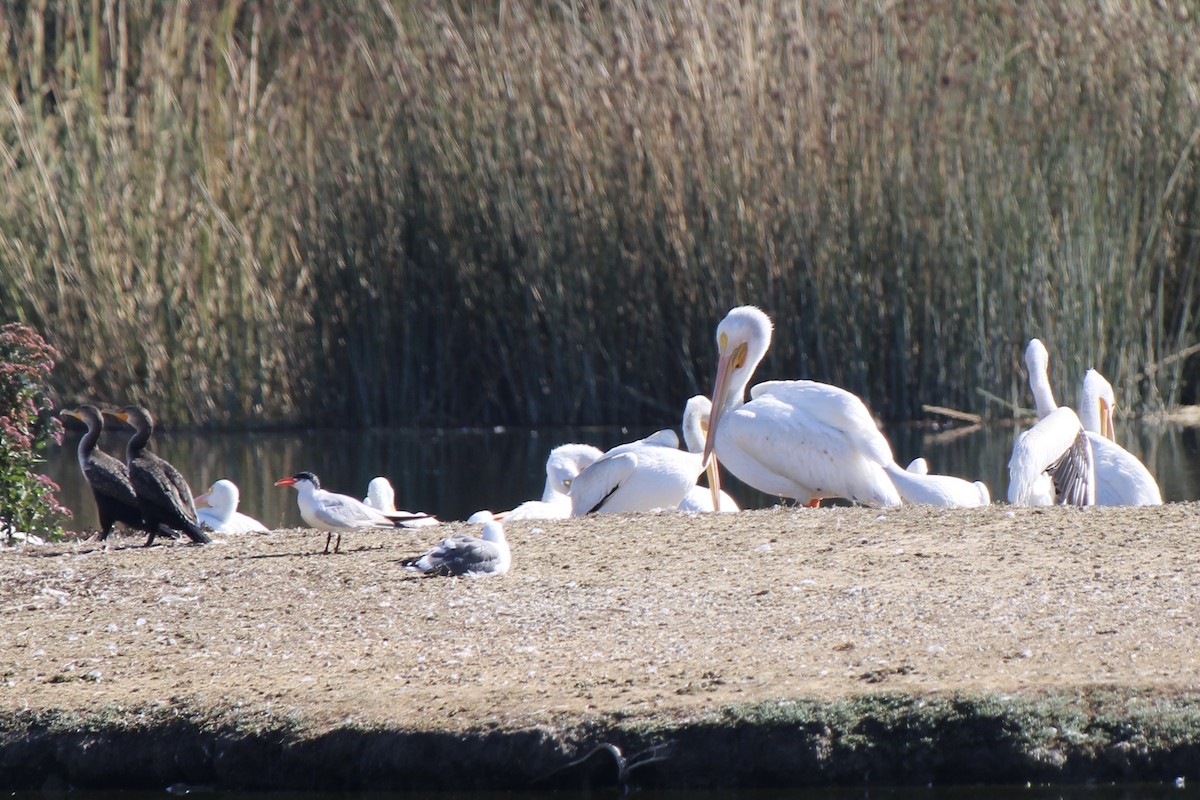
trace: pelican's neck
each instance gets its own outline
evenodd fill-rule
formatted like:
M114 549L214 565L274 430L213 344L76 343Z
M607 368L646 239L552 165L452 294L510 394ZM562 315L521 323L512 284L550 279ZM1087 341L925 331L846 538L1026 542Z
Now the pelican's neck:
M1034 398L1036 411L1039 419L1044 418L1058 408L1050 382L1048 371L1048 354L1043 344L1037 339L1032 339L1027 347L1025 355L1026 366L1029 374L1029 385Z
M682 422L682 429L684 441L689 452L698 453L703 452L707 431L707 427L711 413L711 401L703 395L698 395L693 397L687 402Z
M1104 429L1102 418L1105 412L1104 405L1112 403L1112 389L1107 380L1094 369L1089 369L1085 374L1082 386L1079 415L1080 421L1085 431L1103 435Z

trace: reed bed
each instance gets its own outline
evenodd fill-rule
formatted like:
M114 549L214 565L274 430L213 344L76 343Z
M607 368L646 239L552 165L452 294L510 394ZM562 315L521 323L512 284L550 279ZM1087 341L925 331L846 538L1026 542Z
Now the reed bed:
M1200 368L1179 353L1198 340L1200 31L1184 5L981 2L886 3L683 0L679 2L298 2L43 0L0 10L0 297L5 313L39 328L65 355L57 378L64 398L139 399L176 424L535 425L673 422L690 394L709 390L715 364L714 325L733 304L757 303L776 319L776 340L762 375L826 379L861 393L881 417L916 418L925 402L997 416L1028 402L1020 356L1030 335L1047 341L1062 400L1073 402L1085 367L1104 370L1127 406L1145 410L1196 400Z

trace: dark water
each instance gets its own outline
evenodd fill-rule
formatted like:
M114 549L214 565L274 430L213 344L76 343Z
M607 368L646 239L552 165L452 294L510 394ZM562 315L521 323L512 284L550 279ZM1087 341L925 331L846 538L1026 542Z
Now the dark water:
M282 433L163 433L155 435L154 450L178 467L198 494L219 478L232 479L242 490L241 510L273 528L300 526L295 490L272 486L275 480L305 469L319 475L325 488L362 497L371 478L383 474L395 485L399 508L434 513L446 520L463 519L479 509L506 510L524 500L539 498L545 480L544 463L550 448L569 441L589 443L604 449L645 435L651 430L592 429L561 430L349 431L318 430ZM903 465L918 455L926 457L932 471L986 482L995 500L1006 497L1007 466L1015 431L1011 425L937 431L918 426L893 426L886 429L898 462ZM1158 479L1165 501L1200 500L1200 429L1172 425L1124 424L1119 430L1119 442L1145 462ZM80 431L70 430L61 449L50 453L46 472L63 487L59 498L77 514L67 527L80 530L95 529L97 522L93 502L78 468L75 453ZM744 508L769 506L779 502L738 484L727 476L727 487ZM117 456L123 453L125 436L107 432L100 446Z
M546 800L578 800L635 796L641 800L1200 800L1200 789L1167 784L1152 784L1025 786L872 787L868 788L822 788L700 791L672 791L640 790L631 795L617 790L582 792L439 792L371 793L182 791L144 792L122 792L72 791L70 797L74 800L160 800L164 798L183 796L215 800L511 800L515 797ZM16 800L46 800L46 793L20 792L9 795Z

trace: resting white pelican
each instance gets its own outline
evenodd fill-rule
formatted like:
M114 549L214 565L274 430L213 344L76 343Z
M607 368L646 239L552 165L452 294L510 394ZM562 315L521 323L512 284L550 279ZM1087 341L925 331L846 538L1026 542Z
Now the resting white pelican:
M678 438L671 430L657 432L649 437L612 448L599 459L580 472L571 485L572 516L582 516L589 513L618 513L676 508L694 485L703 469L699 455L678 449Z
M511 551L501 522L492 518L483 524L482 538L460 534L445 539L421 555L404 561L403 565L407 569L430 575L478 577L498 576L507 573L511 565Z
M1056 406L1048 375L1048 353L1040 340L1033 338L1027 345L1024 358L1039 420L1032 428L1017 435L1009 465L1009 480L1008 501L1015 505L1048 505L1052 504L1091 505L1095 503L1095 471L1092 447L1077 415L1071 409Z
M1139 460L1114 441L1113 413L1115 409L1115 396L1110 384L1096 370L1090 370L1084 375L1078 419L1090 443L1095 485L1094 502L1098 505L1158 505L1162 504L1161 493L1153 476ZM1049 379L1049 360L1047 350L1041 341L1035 338L1026 345L1025 360L1038 415L1042 419L1058 408ZM1047 484L1042 483L1040 492L1034 491L1031 504L1047 504L1046 491Z
M404 510L398 510L395 505L395 491L387 477L379 476L370 481L368 485L368 493L363 502L372 508L382 512L391 519L407 519L406 527L413 528L438 525L440 521L432 516Z
M688 451L694 453L702 453L711 414L711 401L706 396L696 395L686 402L682 423L683 439ZM692 487L678 507L681 511L692 513L706 513L714 511L712 492L707 488L696 485ZM725 491L720 490L718 509L722 512L736 512L740 510L736 501Z
M708 464L715 505L720 480L714 466L718 459L743 482L766 493L812 504L827 497L841 497L869 505L898 506L902 500L883 467L894 462L891 449L860 398L840 388L808 380L763 382L750 389L751 401L744 402L745 389L770 344L772 329L770 318L756 307L744 306L732 309L717 328L719 358L712 398L713 410L702 462Z
M240 493L236 484L225 478L213 483L206 492L195 498L197 513L201 523L217 533L228 534L235 534L257 532L267 532L268 528L257 520L238 511Z
M571 514L570 488L578 473L603 456L603 451L591 445L569 443L558 446L551 450L546 462L546 479L541 499L526 501L507 512L499 513L496 517L507 521L537 519L567 519Z
M327 532L324 554L328 554L331 537L337 535L334 552L339 552L341 531L369 528L384 528L407 527L425 517L398 519L390 517L350 496L323 490L317 476L311 472L303 471L275 482L274 486L292 486L298 491L298 503L301 516L306 523L312 527Z
M1162 499L1159 487L1154 477L1140 460L1115 442L1115 428L1114 424L1115 396L1111 385L1097 370L1089 369L1085 374L1082 388L1080 418L1093 449L1095 467L1096 501L1097 505L1162 505Z
M905 470L893 463L885 467L904 503L934 505L946 507L974 507L988 505L991 501L990 489L981 481L972 482L954 476L937 474L929 474L927 462L922 457L911 462Z

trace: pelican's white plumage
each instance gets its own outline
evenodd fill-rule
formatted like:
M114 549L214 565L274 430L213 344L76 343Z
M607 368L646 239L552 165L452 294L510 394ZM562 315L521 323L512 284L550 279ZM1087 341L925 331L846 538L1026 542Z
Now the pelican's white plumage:
M688 452L702 454L711 413L711 402L707 396L697 395L687 400L682 422L683 439ZM735 500L722 489L719 494L719 505L714 509L712 494L709 488L698 486L692 487L678 507L681 511L692 513L707 513L717 510L724 512L738 512L740 508Z
M565 519L570 517L572 504L569 494L572 483L581 471L603 456L603 451L591 445L569 443L558 446L551 450L546 462L546 479L541 499L527 501L506 512L496 515L506 521L541 519Z
M713 393L713 411L703 459L707 464L712 454L743 482L766 493L791 498L806 503L828 497L841 497L865 504L896 507L902 500L884 468L893 462L890 446L859 397L838 387L807 380L763 382L750 389L751 401L744 401L745 388L770 345L772 327L769 317L756 307L744 306L732 309L717 328L719 359Z
M1060 407L1051 412L1026 431L1017 436L1009 464L1009 502L1015 505L1045 505L1051 503L1074 505L1094 505L1096 482L1091 444L1075 412L1068 407Z
M589 513L619 513L676 508L695 484L702 469L700 455L678 449L678 438L671 430L658 432L644 439L614 447L580 473L571 484L572 516L582 516Z
M364 500L364 504L382 513L392 519L413 517L405 520L404 527L413 528L439 525L439 520L435 517L404 510L398 510L395 505L395 489L386 477L379 476L372 479L368 485L368 494Z
M462 576L473 578L504 575L511 567L511 551L501 522L493 518L484 522L482 536L477 537L460 534L444 539L421 555L404 561L405 568L429 575Z
M1078 420L1089 442L1095 491L1093 498L1096 505L1158 505L1162 503L1161 493L1154 477L1140 461L1114 441L1113 415L1115 398L1111 385L1096 370L1088 370L1083 381ZM1049 377L1049 356L1044 344L1035 337L1028 343L1024 357L1039 419L1043 419L1058 409ZM1049 480L1043 479L1031 488L1026 503L1032 505L1045 505L1053 502L1053 485Z
M206 492L195 498L197 515L201 523L217 533L230 534L257 532L267 532L268 528L257 520L238 511L240 493L236 484L225 478L213 483Z
M1114 423L1115 395L1111 385L1097 370L1089 369L1084 376L1081 399L1080 419L1092 445L1095 466L1096 500L1097 505L1162 505L1161 491L1154 477L1140 460L1113 440L1115 434Z
M947 507L974 507L988 505L991 501L990 489L981 481L972 482L954 476L928 473L928 466L924 459L917 459L904 470L896 464L890 464L885 469L904 503L933 505Z

